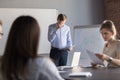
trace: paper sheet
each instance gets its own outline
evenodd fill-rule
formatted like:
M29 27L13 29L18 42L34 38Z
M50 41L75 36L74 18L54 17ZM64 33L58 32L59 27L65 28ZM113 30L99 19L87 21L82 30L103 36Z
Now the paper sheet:
M90 60L94 63L104 65L102 60L97 57L94 52L90 51L91 50L86 50L86 51L89 56Z

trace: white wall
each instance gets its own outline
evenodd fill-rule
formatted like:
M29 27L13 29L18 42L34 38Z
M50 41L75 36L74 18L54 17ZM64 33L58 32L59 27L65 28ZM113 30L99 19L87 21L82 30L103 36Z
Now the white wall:
M68 19L67 25L68 24L71 28L71 32L73 28L73 26L80 25L89 25L100 24L104 19L104 11L103 0L0 0L0 8L36 8L51 9L56 9L60 12L58 13L63 13L67 15ZM72 55L69 55L69 59L71 59ZM69 64L71 60L68 60L68 64Z
M49 24L55 23L56 22L57 14L58 16L58 11L55 9L32 9L18 8L20 9L16 8L0 8L0 19L2 20L3 24L3 29L4 35L0 41L0 55L2 55L4 51L5 46L8 35L11 25L16 18L21 15L29 15L35 17L33 18L37 18L36 19L40 25L41 34L40 37L40 41L38 50L38 54L48 54L50 50L50 44L47 37L47 33Z
M43 8L52 9L56 9L60 12L58 13L65 13L68 17L68 25L70 25L72 27L76 25L90 25L102 23L100 22L104 20L103 2L103 0L0 0L0 8Z

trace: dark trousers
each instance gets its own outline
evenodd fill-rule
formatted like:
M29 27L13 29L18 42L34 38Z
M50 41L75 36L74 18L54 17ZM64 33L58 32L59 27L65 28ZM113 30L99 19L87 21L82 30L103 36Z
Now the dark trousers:
M57 48L51 48L50 53L50 58L52 58L54 63L55 63L56 66L62 66L66 65L67 62L68 52L66 49L61 49L61 50Z

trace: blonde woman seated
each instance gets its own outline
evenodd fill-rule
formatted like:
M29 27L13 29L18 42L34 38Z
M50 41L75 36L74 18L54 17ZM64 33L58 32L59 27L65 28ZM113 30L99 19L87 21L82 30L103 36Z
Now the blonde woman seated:
M107 67L120 67L120 41L116 39L116 30L115 26L111 20L105 20L102 24L100 30L102 36L105 42L106 41L107 42L104 47L103 54L98 53L95 55L103 61L107 61L108 63ZM97 66L97 64L92 63L93 67Z

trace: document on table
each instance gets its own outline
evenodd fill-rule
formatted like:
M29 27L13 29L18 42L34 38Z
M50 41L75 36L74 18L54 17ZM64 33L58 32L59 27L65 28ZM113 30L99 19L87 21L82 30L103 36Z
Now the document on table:
M97 57L94 52L90 51L91 50L86 50L86 51L89 56L90 60L94 63L104 65L102 60Z
M92 73L90 72L72 72L74 73L70 73L69 76L72 77L91 77L92 75Z

